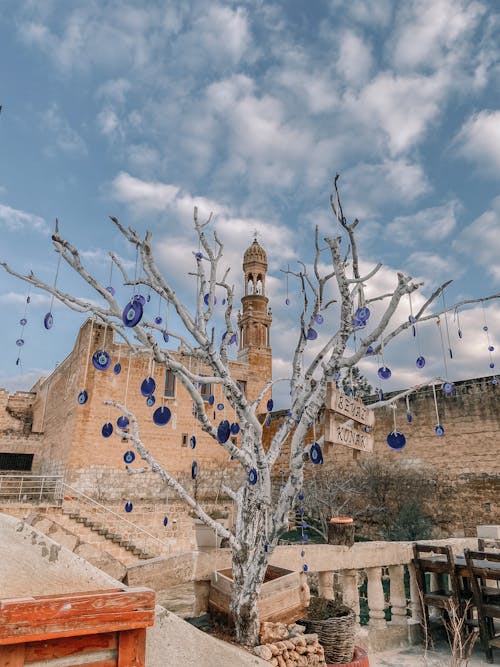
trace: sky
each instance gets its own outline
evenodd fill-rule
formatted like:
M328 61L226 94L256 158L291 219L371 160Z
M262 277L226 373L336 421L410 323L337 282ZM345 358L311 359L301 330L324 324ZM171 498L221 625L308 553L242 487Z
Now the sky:
M62 234L79 248L89 270L106 285L110 280L109 250L115 250L132 272L135 256L109 220L111 214L140 231L152 230L159 265L188 304L194 299L193 251L198 250L191 220L194 204L205 217L212 210L238 296L242 288L241 257L256 231L270 261L267 291L273 311L272 342L275 377L289 377L291 354L297 338L298 286L290 277L287 290L283 270L312 262L315 224L323 237L338 234L328 202L335 173L339 173L345 214L359 219L358 241L362 267L367 271L380 261L384 266L369 283L368 296L394 289L397 270L411 275L424 284L413 298L414 310L443 280L455 280L445 293L445 305L500 292L500 125L499 4L482 0L410 0L218 1L3 0L0 28L0 260L53 284L58 263L49 238L57 216ZM404 388L438 375L455 380L493 375L500 363L487 347L500 345L500 302L487 302L452 313L437 328L435 322L419 325L415 339L409 330L384 349L384 362L393 372L383 389ZM26 312L27 285L1 271L0 276L1 331L0 388L27 390L71 351L82 318L33 289ZM85 283L62 264L57 285L78 295L89 296ZM336 322L334 306L309 351L314 353ZM365 358L359 367L375 387L380 359ZM405 298L393 322L406 320L411 307ZM46 332L42 320L48 309L54 313L54 327ZM16 347L24 314L23 348ZM422 353L426 366L418 371L414 361ZM280 389L278 403L286 404L287 391ZM110 282L120 289L116 271ZM153 299L149 309L164 308ZM381 313L376 305L371 322Z

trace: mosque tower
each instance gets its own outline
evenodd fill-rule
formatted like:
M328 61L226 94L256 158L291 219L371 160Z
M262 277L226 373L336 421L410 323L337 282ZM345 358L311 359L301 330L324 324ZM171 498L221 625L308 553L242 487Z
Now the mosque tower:
M270 341L270 332L272 316L265 290L266 284L267 256L265 251L255 238L244 254L243 261L243 268L245 284L245 292L242 298L242 312L238 314L238 322L240 333L240 341L238 355L238 361L248 364L253 387L260 385L260 389L272 379L272 353ZM251 401L256 396L248 396ZM270 398L270 392L266 399Z

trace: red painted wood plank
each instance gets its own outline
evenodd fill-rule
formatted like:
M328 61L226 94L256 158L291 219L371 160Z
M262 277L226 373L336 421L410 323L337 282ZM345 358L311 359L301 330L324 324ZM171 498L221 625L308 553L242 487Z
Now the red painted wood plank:
M98 650L111 649L116 649L118 645L117 633L105 633L101 634L56 638L45 641L27 643L25 659L26 663L57 658L80 653L86 653Z
M0 667L23 667L25 663L24 656L25 658L25 649L24 645L16 645L14 646L0 646Z
M120 633L119 640L118 658L117 667L145 667L145 653L146 629L137 629Z

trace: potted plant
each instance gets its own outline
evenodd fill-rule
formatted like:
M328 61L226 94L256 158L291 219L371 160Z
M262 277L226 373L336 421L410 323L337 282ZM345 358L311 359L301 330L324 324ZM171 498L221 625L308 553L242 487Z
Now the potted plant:
M369 667L368 656L364 650L355 646L355 614L353 610L338 600L328 600L317 597L311 597L307 617L298 622L306 626L306 633L317 633L319 641L324 648L327 665L338 667Z

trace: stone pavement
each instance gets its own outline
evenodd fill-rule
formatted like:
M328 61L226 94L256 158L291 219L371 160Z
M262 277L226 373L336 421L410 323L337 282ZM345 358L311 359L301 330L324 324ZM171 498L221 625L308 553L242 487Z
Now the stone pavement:
M370 662L370 667L448 667L452 666L450 648L446 642L440 642L425 654L424 653L423 646L419 645L375 654L369 656ZM454 663L458 666L465 667L481 667L488 664L485 659L484 654L477 642L472 656L468 663L465 660L461 663ZM500 651L496 651L494 655L494 664L500 665Z

